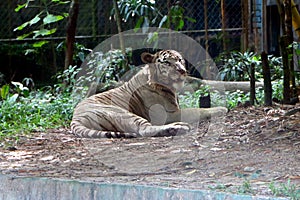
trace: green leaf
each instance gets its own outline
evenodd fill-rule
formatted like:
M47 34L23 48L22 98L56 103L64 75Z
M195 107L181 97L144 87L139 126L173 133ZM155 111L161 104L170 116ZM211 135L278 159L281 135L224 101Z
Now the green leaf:
M13 31L22 30L30 23L28 22L26 22L21 25L15 28Z
M188 17L185 17L189 22L196 23L196 19Z
M19 95L20 94L15 93L17 94L12 95L9 99L8 97L8 101L10 104L15 103Z
M28 2L17 6L18 7L14 9L16 10L13 11L18 12L23 8L28 6Z
M79 59L83 62L85 60L85 56L83 52L79 52L78 55Z
M53 29L49 29L51 30L46 29L36 30L38 31L33 31L33 33L36 34L32 37L35 38L39 36L45 36L50 35L56 32L56 28Z
M142 15L138 20L136 24L134 29L135 31L140 28L142 23L143 23L144 19L144 18Z
M66 18L67 17L69 16L69 13L62 13L62 16Z
M60 15L55 15L49 14L43 19L43 23L46 24L48 24L56 22L61 20L65 18L64 17Z
M184 20L180 19L179 24L177 27L178 30L181 30L183 28L184 24Z
M168 17L166 14L161 20L159 24L159 28L161 28L166 21L167 21Z
M149 28L149 19L146 17L145 16L144 21L142 27L142 32L145 33L146 33Z
M39 41L34 43L33 46L35 48L39 48L43 46L43 45L48 43L49 41L42 40L44 41Z
M13 31L22 30L27 26L30 25L30 26L34 24L35 24L40 21L40 19L39 15L36 15L34 18L29 21L26 22L14 29Z
M22 40L32 34L32 32L28 33L27 33L17 37L17 40Z
M39 15L36 15L34 18L29 21L29 25L31 26L31 25L35 24L40 21L41 17L40 19Z
M9 91L9 85L7 84L5 85L3 85L1 89L0 94L2 99L6 99L8 95Z
M11 81L12 85L13 85L17 88L20 88L22 91L23 85L23 84L19 82Z
M26 49L25 51L25 55L26 55L36 52L36 50L34 49Z

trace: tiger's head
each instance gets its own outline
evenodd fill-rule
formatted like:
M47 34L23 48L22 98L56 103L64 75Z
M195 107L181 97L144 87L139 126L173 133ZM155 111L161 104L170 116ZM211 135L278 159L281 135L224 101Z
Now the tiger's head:
M187 71L185 65L185 61L181 55L181 54L176 51L172 50L163 50L153 54L151 54L146 52L142 53L141 58L143 62L148 64L150 70L149 79L149 83L153 85L161 85L167 87L172 90L178 91L184 86L184 82L187 75Z

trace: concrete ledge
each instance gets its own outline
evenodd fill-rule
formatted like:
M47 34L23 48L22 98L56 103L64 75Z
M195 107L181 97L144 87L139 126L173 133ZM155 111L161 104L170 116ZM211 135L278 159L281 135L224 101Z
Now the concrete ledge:
M286 199L284 198L276 198L257 196L239 195L219 192L200 190L179 189L173 188L156 187L148 186L124 184L116 184L98 183L75 181L57 179L30 177L16 177L4 175L0 175L0 199L7 200L26 200L30 199L39 200L41 199L46 200L95 200L103 199L108 200L117 200L121 199L130 200L174 200L178 199L191 200L209 199L218 200L273 200Z

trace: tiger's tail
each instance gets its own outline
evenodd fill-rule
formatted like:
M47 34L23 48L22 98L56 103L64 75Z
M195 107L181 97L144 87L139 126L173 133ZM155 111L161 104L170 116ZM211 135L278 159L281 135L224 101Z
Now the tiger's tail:
M77 122L72 121L71 124L71 132L75 135L79 137L86 138L133 138L137 137L137 134L133 133L125 133L121 132L109 131L95 130L88 128L81 124Z

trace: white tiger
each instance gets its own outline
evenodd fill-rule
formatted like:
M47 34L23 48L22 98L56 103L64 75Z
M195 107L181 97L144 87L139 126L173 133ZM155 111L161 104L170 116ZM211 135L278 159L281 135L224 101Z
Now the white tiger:
M183 57L177 52L173 50L164 50L154 54L144 53L141 56L143 62L148 63L135 76L121 86L111 90L91 96L78 104L74 111L73 118L71 124L71 129L74 134L81 137L98 138L116 138L123 137L127 138L136 137L163 136L171 136L184 134L190 131L190 123L198 122L199 120L208 119L213 115L222 115L228 110L224 107L206 108L194 108L180 109L178 103L176 91L180 90L184 85L187 74Z

